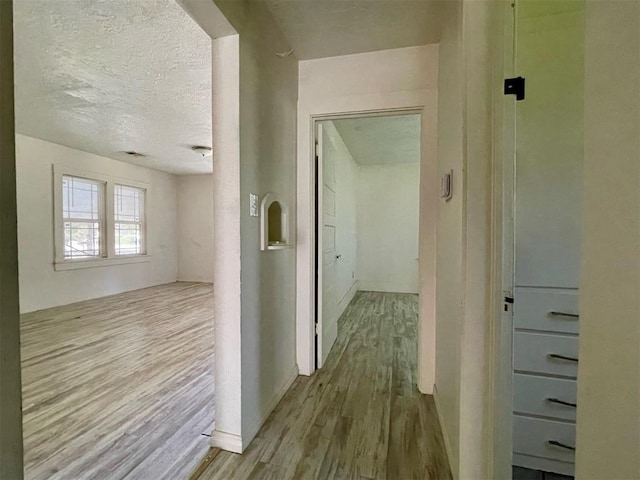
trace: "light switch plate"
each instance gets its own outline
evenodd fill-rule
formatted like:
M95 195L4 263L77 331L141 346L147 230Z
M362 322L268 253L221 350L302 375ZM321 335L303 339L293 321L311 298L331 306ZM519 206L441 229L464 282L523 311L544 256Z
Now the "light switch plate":
M257 217L259 216L258 205L258 195L253 193L250 193L250 216L253 217Z

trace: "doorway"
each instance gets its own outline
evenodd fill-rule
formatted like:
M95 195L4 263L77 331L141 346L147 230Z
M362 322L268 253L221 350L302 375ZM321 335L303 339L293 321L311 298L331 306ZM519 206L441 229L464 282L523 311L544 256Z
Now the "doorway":
M21 2L13 4L15 124L15 141L19 277L24 475L26 479L106 477L174 478L188 476L208 450L214 417L212 242L213 224L211 139L211 39L176 2L141 1L135 3L82 4L63 2ZM200 79L188 91L200 99L196 108L183 91L190 78ZM162 63L153 58L153 51L162 51Z
M406 114L339 117L315 121L315 229L316 233L315 252L316 291L315 300L315 356L316 368L322 368L338 336L338 321L359 292L369 292L418 295L419 291L419 262L418 250L420 193L421 127L421 114L413 112Z

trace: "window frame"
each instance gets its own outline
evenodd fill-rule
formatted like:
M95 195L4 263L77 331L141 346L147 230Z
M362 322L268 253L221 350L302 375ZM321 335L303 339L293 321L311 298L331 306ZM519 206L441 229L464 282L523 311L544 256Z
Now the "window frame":
M113 243L113 256L117 258L123 258L141 256L145 256L147 253L147 232L146 228L147 222L147 202L148 192L146 187L136 185L132 185L130 181L126 183L120 182L114 182L111 187L112 195L111 201L113 202ZM137 189L142 191L143 207L140 217L140 221L125 221L123 220L117 221L115 217L116 213L115 206L115 187L121 187ZM117 254L115 244L116 244L115 237L116 232L115 227L116 224L140 225L140 231L141 253L127 254Z
M64 190L63 186L64 178L68 178L82 180L89 184L98 185L99 187L98 193L97 220L89 219L84 219L77 217L65 217L64 212L64 202L61 202L61 207L62 251L62 255L66 261L97 260L106 257L107 251L107 247L104 236L106 229L106 214L105 201L106 183L100 180L86 178L78 176L62 175L60 182L62 191ZM64 240L65 226L66 222L75 223L98 223L99 227L99 249L97 255L88 255L83 258L66 257L66 245Z
M148 241L148 204L150 188L148 183L133 179L118 177L100 173L71 167L53 165L53 184L54 258L54 269L58 271L133 263L149 262L150 258ZM64 251L63 185L62 183L65 176L75 177L104 184L102 201L101 224L101 252L102 256L85 258L65 258ZM144 206L141 237L142 239L143 253L137 254L115 255L115 202L114 189L115 185L137 188L144 191Z

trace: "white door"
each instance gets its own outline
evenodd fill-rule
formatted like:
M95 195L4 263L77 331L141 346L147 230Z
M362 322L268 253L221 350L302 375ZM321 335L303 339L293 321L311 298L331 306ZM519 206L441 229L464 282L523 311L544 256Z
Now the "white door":
M316 160L317 168L317 222L317 290L316 347L317 369L322 367L337 337L337 324L335 320L337 300L336 277L336 262L339 257L336 252L336 175L335 160L332 155L323 156L323 146L327 140L322 124L318 123L317 128Z

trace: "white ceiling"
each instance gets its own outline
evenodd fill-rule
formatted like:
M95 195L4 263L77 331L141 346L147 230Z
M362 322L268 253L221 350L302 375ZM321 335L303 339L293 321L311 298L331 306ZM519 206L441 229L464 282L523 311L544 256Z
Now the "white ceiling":
M333 122L353 158L358 164L365 165L412 163L420 162L420 115L411 115L376 117L337 120Z
M439 27L441 0L265 0L274 17L296 53L297 58L302 60L429 44L439 41L440 31Z
M211 40L174 0L20 0L14 2L16 102L16 128L18 132L85 151L177 174L212 172L211 158L203 159L190 150L191 145L211 145ZM147 157L133 158L121 152L131 150L143 153Z

